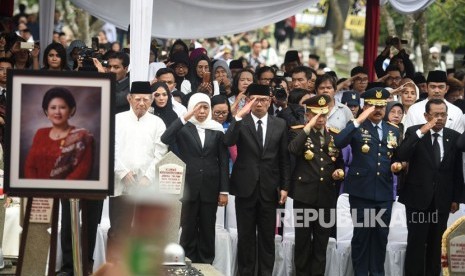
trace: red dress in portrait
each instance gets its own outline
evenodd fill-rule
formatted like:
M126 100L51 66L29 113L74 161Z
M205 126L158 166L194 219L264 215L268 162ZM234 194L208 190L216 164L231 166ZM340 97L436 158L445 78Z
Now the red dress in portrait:
M25 178L36 179L72 179L76 180L88 178L92 168L93 150L93 137L86 129L77 129L73 127L64 139L53 140L49 135L52 128L43 128L38 130L35 135L25 163Z

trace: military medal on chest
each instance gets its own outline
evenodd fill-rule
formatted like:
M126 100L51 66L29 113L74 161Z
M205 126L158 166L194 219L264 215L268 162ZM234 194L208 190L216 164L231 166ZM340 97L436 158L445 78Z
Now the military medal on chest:
M336 159L339 155L339 149L335 146L334 141L334 139L332 135L330 135L331 139L328 145L328 155L331 156L331 159L334 163L336 160Z
M370 145L369 147L368 143L371 139L371 135L369 134L368 130L364 129L361 129L361 134L363 142L364 140L364 145L362 145L361 150L364 153L368 153L370 150Z
M389 149L393 149L397 147L398 146L397 139L397 138L391 130L390 130L387 137L387 146Z
M307 149L304 154L304 158L307 160L312 160L314 158L314 154L312 150L314 147L314 146L310 138L311 137L307 137L307 139L305 145Z

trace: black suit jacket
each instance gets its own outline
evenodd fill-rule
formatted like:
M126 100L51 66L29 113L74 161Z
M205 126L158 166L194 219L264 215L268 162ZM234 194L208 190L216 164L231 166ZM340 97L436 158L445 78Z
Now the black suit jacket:
M457 150L457 140L461 134L451 129L444 127L443 136L443 141L444 155L440 165L436 167L433 156L432 138L430 132L426 133L420 140L416 132L422 125L417 125L408 128L403 141L397 150L397 156L399 160L409 162L408 172L406 174L405 181L398 200L403 203L408 207L420 210L426 210L434 199L436 208L442 213L449 213L452 202L462 203L463 178L462 163L462 152Z
M286 123L284 120L268 115L267 126L263 151L260 150L258 139L254 122L250 114L239 121L233 119L224 137L224 141L227 146L237 145L237 158L234 164L231 177L231 193L239 197L248 197L252 195L258 183L262 198L267 201L276 201L279 189L287 191L290 183L290 168L289 153L287 149L288 144Z
M129 76L128 76L120 82L116 81L115 104L116 104L115 113L118 113L130 110L130 106L128 101L127 98L128 93L129 95L130 87L129 89L130 83Z
M229 192L229 163L228 150L223 141L224 134L222 132L206 129L205 136L204 146L202 147L200 138L196 126L188 121L184 126L181 119L176 119L166 130L162 136L161 141L166 144L175 141L179 151L180 157L186 164L186 180L183 198L183 201L196 201L199 195L202 202L217 202L219 193L222 192Z
M293 199L318 207L336 207L336 182L332 177L333 172L337 169L344 169L341 151L338 156L333 159L329 154L328 146L330 143L332 135L327 131L325 131L325 143L321 147L320 138L313 129L308 136L302 128L293 140L289 143L289 151L296 156L296 165L293 173L291 186L289 194ZM313 147L310 149L314 154L313 160L306 160L304 156L307 149L306 145L307 137L311 139Z

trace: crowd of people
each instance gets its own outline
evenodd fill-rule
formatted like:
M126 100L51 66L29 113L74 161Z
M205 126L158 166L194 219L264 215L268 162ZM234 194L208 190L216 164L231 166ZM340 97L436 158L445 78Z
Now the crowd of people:
M432 70L426 76L416 71L399 40L392 39L373 64L378 78L370 83L366 68L355 66L347 77L339 76L333 71L323 69L319 64L319 56L313 53L308 58L308 64L302 64L302 54L295 50L287 51L282 65L267 40L249 42L250 53L234 60L234 47L222 46L215 51L176 40L172 45L166 58L162 61L156 46L151 47L149 80L130 82L129 75L131 64L127 49L107 41L104 32L99 35L100 47L89 52L84 42L76 40L67 45L58 41L47 45L40 68L38 43L31 49L22 49L21 42L31 41L27 28L18 23L18 33L1 33L0 38L0 143L4 137L8 73L15 69L108 72L115 74L115 190L109 201L110 229L108 233L107 262L118 262L122 257L120 240L130 230L134 205L128 198L136 187L154 185L155 165L170 150L186 163L186 180L182 203L180 244L193 262L212 264L215 257L215 225L217 206L227 206L229 193L235 197L238 238L238 267L240 275L272 275L275 257L276 213L290 195L295 210L317 210L324 218L295 229L294 263L296 275L324 275L327 243L335 228L324 226L341 193L348 193L355 224L352 241L352 259L355 275L384 275L384 262L393 201L405 204L408 230L405 275L439 275L441 267L441 239L450 213L456 212L463 201L463 185L462 152L465 148L465 108L464 93L465 71ZM91 133L68 122L76 111L76 102L68 89L56 87L44 94L42 109L53 126L37 131L27 158L24 175L29 178L80 179L88 178L93 139ZM63 253L63 265L60 275L72 275L73 263L69 223L69 201L62 200L63 209L61 242ZM88 252L93 252L96 230L101 215L102 201L89 201L85 216L90 216ZM382 219L369 226L364 224L371 213ZM436 220L417 221L418 213ZM72 168L62 163L65 158L74 159ZM86 260L91 268L92 255ZM65 152L69 146L75 150Z

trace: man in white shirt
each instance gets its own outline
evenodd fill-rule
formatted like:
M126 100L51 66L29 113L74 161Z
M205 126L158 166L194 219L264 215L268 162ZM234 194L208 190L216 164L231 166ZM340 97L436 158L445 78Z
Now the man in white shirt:
M152 93L149 82L136 81L132 83L131 89L127 99L131 107L129 111L118 113L115 120L115 175L114 196L110 198L109 207L110 223L111 227L108 232L108 256L107 260L117 261L120 257L117 252L122 252L119 249L119 239L130 230L133 211L133 206L127 202L127 195L133 193L138 187L153 185L155 180L155 166L162 157L166 153L168 148L165 144L161 142L161 137L166 128L162 120L158 117L147 112L151 105L153 100Z
M256 41L253 43L252 50L247 57L247 60L249 64L250 65L254 68L256 68L258 66L262 67L261 66L265 65L266 61L264 56L261 55L262 46L260 41Z
M446 94L448 89L446 72L437 70L429 72L427 80L427 85L428 99L416 103L410 107L407 113L406 118L404 124L404 130L407 130L410 126L422 124L426 124L426 120L424 116L425 106L428 100L433 99L439 99L443 100L447 104L448 114L447 121L445 126L454 130L460 133L464 131L463 113L458 107L444 100L444 95Z

